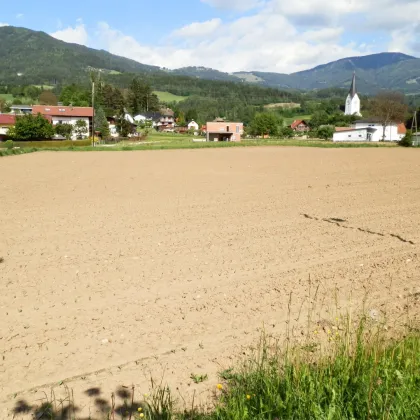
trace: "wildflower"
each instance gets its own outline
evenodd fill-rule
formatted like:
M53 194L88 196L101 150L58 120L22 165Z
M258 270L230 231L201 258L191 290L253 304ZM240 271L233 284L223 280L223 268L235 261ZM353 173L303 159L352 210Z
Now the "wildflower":
M140 406L138 409L138 412L141 412L142 410L142 408Z
M314 334L317 335L318 333L317 329L316 331L315 329Z
M223 385L219 383L220 384L216 384L218 385L216 386L218 390L222 390L223 389Z
M142 418L144 418L144 414L142 413L140 413L139 417Z
M249 400L251 399L251 395L247 394L249 395L246 395L246 399Z
M146 398L150 395L146 393L144 395L145 399Z
M327 334L331 334L331 330L328 329L327 332Z

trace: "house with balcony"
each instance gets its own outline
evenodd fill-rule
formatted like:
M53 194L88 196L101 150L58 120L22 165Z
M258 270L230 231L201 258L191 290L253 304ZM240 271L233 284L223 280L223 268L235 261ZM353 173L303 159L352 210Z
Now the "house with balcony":
M62 124L70 124L75 126L77 121L81 120L85 122L87 127L87 133L81 137L86 138L92 135L92 125L94 114L94 109L91 107L82 107L64 106L34 105L32 108L32 114L35 115L40 114L46 117L50 117L53 125ZM71 139L76 140L76 134L74 132Z
M241 137L243 134L243 123L239 122L228 122L221 119L217 119L212 122L207 122L206 129L207 141L241 141Z

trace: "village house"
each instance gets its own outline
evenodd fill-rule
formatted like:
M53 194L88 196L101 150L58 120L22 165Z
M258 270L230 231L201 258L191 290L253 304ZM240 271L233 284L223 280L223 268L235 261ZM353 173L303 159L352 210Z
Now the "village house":
M214 120L216 121L206 123L206 127L207 141L241 141L241 137L243 133L243 123L237 122L227 122L220 119Z
M161 116L159 120L156 125L158 130L161 131L174 131L175 124L175 120L174 111L168 108L160 110L160 112Z
M194 130L196 132L200 131L199 130L199 125L193 120L189 122L187 126L188 128L188 130Z
M295 120L290 126L291 129L296 132L306 132L310 131L310 128L308 124L305 120Z
M40 114L47 117L47 116L51 117L51 121L53 125L62 124L70 124L75 126L77 121L81 120L86 123L87 133L81 137L86 138L92 135L92 124L94 113L94 109L91 107L83 107L61 106L37 105L32 106L32 114L35 115ZM74 132L71 139L76 140L76 134Z
M5 114L0 114L0 141L5 140L7 137L8 130L15 125L15 121L16 119L15 115Z

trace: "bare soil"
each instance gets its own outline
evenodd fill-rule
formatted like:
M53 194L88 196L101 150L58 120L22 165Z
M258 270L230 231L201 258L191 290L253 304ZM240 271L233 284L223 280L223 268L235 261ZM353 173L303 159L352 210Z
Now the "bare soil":
M0 328L0 418L12 418L12 409L19 399L35 405L44 391L63 382L72 389L80 412L96 418L113 391L122 385L136 385L138 392L148 392L149 377L162 378L187 398L196 393L197 398L217 383L217 372L231 365L244 350L257 343L262 329L281 337L292 324L294 336L305 335L307 309L317 301L313 316L319 321L335 317L336 311L369 309L374 319L419 312L416 290L420 285L420 155L417 150L393 149L327 149L266 147L142 152L47 152L0 158ZM190 379L191 373L210 375L205 383L197 385ZM85 392L88 388L98 388L88 396Z

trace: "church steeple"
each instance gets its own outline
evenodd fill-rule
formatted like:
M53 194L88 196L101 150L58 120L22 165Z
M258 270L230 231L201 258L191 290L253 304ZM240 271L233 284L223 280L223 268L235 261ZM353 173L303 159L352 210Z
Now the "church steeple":
M361 106L359 97L357 93L356 86L356 76L354 71L349 93L346 100L345 111L345 115L355 115L360 116L360 106Z
M353 76L353 77L349 93L352 99L357 94L356 87L356 76L354 71Z

